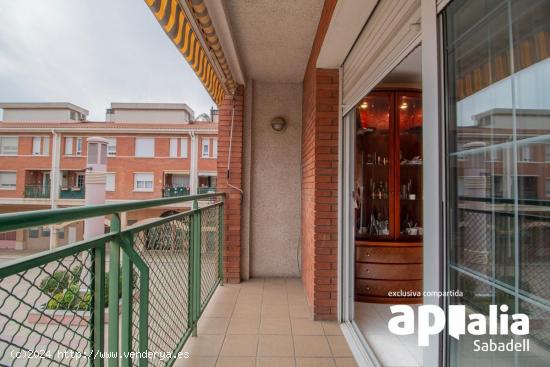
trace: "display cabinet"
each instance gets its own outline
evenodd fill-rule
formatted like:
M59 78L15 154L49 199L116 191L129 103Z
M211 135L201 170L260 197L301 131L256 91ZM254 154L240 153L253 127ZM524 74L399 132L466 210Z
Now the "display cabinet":
M356 295L359 300L400 303L397 299L387 299L387 293L392 290L418 290L422 282L422 238L423 234L422 211L422 100L420 91L404 90L379 90L371 93L362 100L356 109L356 151L354 196L355 208L356 268Z

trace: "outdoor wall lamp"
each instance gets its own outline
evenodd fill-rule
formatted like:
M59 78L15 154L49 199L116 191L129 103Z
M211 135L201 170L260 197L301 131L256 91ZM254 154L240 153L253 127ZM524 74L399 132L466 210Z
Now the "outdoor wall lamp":
M280 117L276 117L272 119L271 124L272 129L277 132L282 132L286 127L286 122L284 118Z

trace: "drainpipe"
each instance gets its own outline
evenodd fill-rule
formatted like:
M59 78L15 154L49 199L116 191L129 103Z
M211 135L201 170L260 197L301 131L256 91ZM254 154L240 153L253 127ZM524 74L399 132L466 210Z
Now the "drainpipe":
M51 130L52 138L51 151L51 155L50 186L50 204L52 209L57 208L57 203L59 195L59 185L60 163L60 135L53 129ZM57 233L58 229L55 225L50 225L50 234L49 245L50 249L56 248L58 239Z
M197 195L198 177L198 142L197 135L193 132L189 132L189 136L191 137L190 162L190 195Z

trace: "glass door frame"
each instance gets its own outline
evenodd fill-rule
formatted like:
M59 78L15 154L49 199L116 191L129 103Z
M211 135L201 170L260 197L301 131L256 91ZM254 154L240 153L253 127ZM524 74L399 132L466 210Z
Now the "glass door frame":
M441 77L443 70L442 56L441 18L439 14L449 2L444 0L444 7L433 0L421 0L422 36L413 44L407 46L399 56L399 63L415 48L422 45L423 154L425 168L423 173L424 259L424 275L423 287L425 291L443 291L445 286L445 260L443 237L444 227L444 180L441 175L443 171L444 138L441 121L444 116L443 105L443 81ZM342 96L343 68L340 67L339 125L338 210L338 320L341 324L342 331L359 366L382 366L354 321L354 236L354 212L352 202L353 184L354 180L355 118L354 106L344 106ZM446 360L445 342L445 333L431 337L429 347L424 347L423 360L423 367L443 367ZM424 297L424 304L433 304L445 308L445 302L435 297ZM378 80L382 80L385 75L380 75ZM439 181L432 177L440 177Z

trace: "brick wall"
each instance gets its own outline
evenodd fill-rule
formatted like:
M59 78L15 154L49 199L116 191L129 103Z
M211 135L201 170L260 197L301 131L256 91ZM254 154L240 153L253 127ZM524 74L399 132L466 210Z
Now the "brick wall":
M302 257L302 279L309 303L313 307L314 319L336 319L337 303L337 245L338 133L338 100L339 74L337 69L319 69L315 67L320 49L336 4L336 0L326 0L324 6L304 78L303 89L302 174L302 222L301 235Z
M241 210L242 196L240 192L229 185L242 189L243 126L244 87L240 86L234 96L226 96L219 109L218 140L218 158L217 162L218 180L218 191L226 192L224 218L224 273L225 281L229 283L240 283L241 255ZM227 176L227 167L229 159L229 150L231 131L232 110L235 106L233 126L229 182Z

